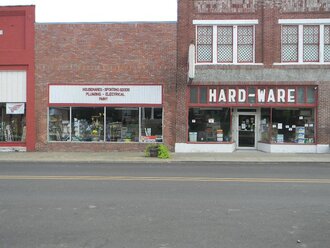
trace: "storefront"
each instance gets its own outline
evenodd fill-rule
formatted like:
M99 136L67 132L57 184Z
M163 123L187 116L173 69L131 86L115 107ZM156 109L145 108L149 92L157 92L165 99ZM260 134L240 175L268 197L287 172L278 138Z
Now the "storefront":
M90 142L99 143L130 143L163 142L163 108L162 85L94 85L49 85L48 131L48 142L63 142L86 143Z
M26 71L0 71L0 142L3 147L21 147L25 146L26 138Z
M317 86L313 85L294 85L290 86L270 85L265 86L259 85L238 86L216 85L208 86L189 86L188 108L189 108L187 120L188 139L186 144L181 144L176 147L177 151L193 152L197 151L201 152L206 151L211 152L215 151L220 152L232 152L237 149L256 149L268 152L317 152L316 126L317 98L318 93Z

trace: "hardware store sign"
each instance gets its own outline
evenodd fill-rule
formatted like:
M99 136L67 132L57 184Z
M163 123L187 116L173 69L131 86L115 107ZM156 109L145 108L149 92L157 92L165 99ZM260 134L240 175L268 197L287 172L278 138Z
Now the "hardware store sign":
M209 89L209 103L234 103L236 102L241 103L245 103L248 99L250 103L251 102L264 103L296 103L296 94L295 89L283 89L279 88L275 89L257 89L257 91L254 87L252 92L249 92L245 89L228 89L228 92L224 89L214 88L216 89Z
M49 85L49 103L52 104L162 104L162 85Z

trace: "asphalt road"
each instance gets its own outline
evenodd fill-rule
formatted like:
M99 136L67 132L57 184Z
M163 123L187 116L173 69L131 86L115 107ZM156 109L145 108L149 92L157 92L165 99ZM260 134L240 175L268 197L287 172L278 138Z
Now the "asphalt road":
M0 168L0 248L173 248L301 248L330 248L330 164L285 163L261 164L188 163L170 164L61 164L1 163Z

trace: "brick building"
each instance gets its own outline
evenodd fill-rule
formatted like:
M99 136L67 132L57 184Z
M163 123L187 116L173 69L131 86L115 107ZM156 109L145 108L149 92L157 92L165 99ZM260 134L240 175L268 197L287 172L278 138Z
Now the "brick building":
M172 148L175 141L175 105L176 61L176 23L82 23L46 24L41 23L35 25L36 35L36 110L37 116L36 123L37 135L36 150L42 151L143 151L148 143L157 142L163 142Z
M4 150L33 151L35 146L35 103L34 99L35 93L34 70L34 36L35 10L34 6L17 6L13 7L1 7L0 10L0 150Z
M330 16L330 1L294 0L271 1L251 0L178 0L178 43L177 94L176 141L175 148L176 152L231 152L237 149L256 149L268 152L328 152L330 140Z
M66 23L60 24L34 23L34 6L0 7L0 149L50 151L143 151L147 144L157 142L165 144L177 152L231 152L237 149L256 149L267 152L329 152L330 132L330 10L329 0L294 0L270 1L250 0L178 0L178 23Z

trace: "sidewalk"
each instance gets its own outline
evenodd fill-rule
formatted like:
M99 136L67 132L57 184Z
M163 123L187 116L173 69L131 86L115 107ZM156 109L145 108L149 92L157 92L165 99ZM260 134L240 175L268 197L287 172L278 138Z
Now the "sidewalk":
M196 162L200 161L213 162L325 162L330 164L330 153L324 154L309 154L275 153L266 153L258 151L238 151L231 153L172 153L170 159L162 159L145 157L143 152L93 152L89 153L83 152L0 152L0 163L3 162L64 162L103 163L122 163L126 162L131 163L159 163L182 162Z

